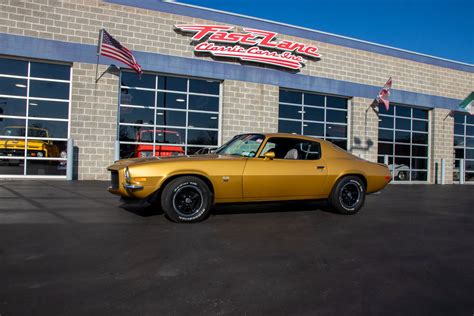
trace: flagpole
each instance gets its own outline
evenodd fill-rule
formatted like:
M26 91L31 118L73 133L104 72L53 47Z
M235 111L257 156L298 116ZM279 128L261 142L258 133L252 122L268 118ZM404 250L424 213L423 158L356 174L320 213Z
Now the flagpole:
M99 60L101 52L102 43L103 37L103 33L104 29L100 29L99 34L97 50L97 56L96 69L95 82L97 83L100 78L98 78L98 68Z

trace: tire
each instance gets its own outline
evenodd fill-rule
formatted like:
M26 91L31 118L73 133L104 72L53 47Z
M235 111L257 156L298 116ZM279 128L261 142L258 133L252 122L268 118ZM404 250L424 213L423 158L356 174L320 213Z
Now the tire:
M400 171L398 174L398 178L400 181L404 181L408 179L408 173L405 171Z
M184 176L175 179L168 183L163 190L161 197L161 205L168 218L175 222L188 223L198 222L204 219L208 216L212 203L212 193L207 184L197 177L189 176Z
M346 176L338 181L333 189L329 198L329 201L335 210L341 214L350 215L357 213L362 207L365 201L365 191L366 189L362 179L356 176Z

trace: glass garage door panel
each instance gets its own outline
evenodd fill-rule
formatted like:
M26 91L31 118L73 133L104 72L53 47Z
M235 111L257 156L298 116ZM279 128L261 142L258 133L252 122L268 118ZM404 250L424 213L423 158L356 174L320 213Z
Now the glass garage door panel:
M460 163L463 159L465 165L464 178L466 183L470 182L474 183L474 115L465 114L465 113L456 112L454 115L454 135L453 139L454 151L454 156L453 181L460 181Z
M279 96L279 120L278 131L284 133L301 134L325 139L342 148L347 150L347 99L344 98L313 93L280 89Z
M67 141L69 134L70 89L71 67L68 65L11 59L0 57L0 176L55 176L64 177L66 171L67 149Z
M379 106L378 152L378 162L384 163L385 159L388 158L389 167L393 175L394 181L404 182L415 181L428 181L429 158L428 131L429 127L428 114L427 110L401 105L391 104L388 112L384 106Z
M144 74L141 81L135 73L123 71L121 75L121 97L119 111L119 122L118 135L120 142L120 158L160 156L172 156L197 153L218 147L219 120L220 116L219 109L220 81L150 74Z

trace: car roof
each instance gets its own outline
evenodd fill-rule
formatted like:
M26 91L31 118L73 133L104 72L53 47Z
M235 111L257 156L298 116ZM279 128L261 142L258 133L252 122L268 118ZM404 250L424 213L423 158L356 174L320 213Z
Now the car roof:
M244 133L240 135L254 134L258 134L263 135L267 138L276 137L281 137L299 139L303 139L307 140L312 141L316 140L321 142L328 143L328 141L327 141L322 138L314 137L310 136L306 136L298 134L282 133L261 133L255 132L257 133Z

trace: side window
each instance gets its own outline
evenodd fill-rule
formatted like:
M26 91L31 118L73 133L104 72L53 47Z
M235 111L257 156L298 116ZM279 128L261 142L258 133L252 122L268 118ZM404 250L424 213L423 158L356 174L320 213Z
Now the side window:
M266 152L275 152L275 159L302 160L316 160L321 158L321 148L319 142L306 141L302 141L298 139L288 138L270 138L265 145L265 146L260 155L262 158Z

